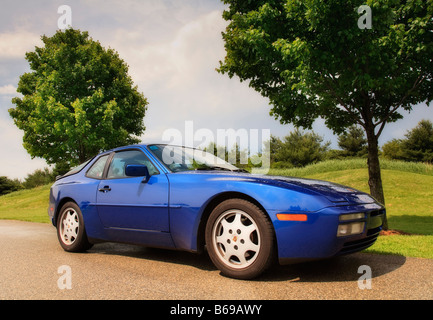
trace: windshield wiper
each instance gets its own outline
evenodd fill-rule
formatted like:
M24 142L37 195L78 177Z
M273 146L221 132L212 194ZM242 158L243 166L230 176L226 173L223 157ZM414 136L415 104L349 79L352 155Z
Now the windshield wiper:
M205 165L195 168L195 170L218 170L231 171L233 171L227 168L216 166L208 166Z
M233 170L225 167L217 166L203 166L195 168L195 170L219 170L223 171L238 172L249 172L245 170L237 168Z

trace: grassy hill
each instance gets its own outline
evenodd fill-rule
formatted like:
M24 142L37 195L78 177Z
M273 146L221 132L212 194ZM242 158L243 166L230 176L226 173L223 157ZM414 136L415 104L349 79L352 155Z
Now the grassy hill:
M23 190L11 193L0 197L0 219L18 220L36 222L49 223L50 221L48 217L48 206L50 185L39 187L33 189Z
M380 237L376 244L367 251L372 252L398 254L406 256L421 257L433 259L433 166L431 165L393 161L382 161L382 176L386 201L388 220L390 229L400 230L412 235L396 235ZM352 159L350 160L335 160L323 162L303 168L291 169L271 169L269 174L274 175L294 176L331 181L352 187L362 191L368 192L369 188L367 183L368 179L366 159ZM0 219L12 219L37 222L49 223L47 212L48 202L49 186L45 186L34 189L19 191L0 197Z

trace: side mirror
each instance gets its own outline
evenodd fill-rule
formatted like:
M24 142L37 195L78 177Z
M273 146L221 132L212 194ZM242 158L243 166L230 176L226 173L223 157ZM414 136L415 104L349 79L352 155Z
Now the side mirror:
M137 177L144 177L142 182L145 183L149 182L150 176L147 166L143 165L127 165L125 169L125 174L126 176Z

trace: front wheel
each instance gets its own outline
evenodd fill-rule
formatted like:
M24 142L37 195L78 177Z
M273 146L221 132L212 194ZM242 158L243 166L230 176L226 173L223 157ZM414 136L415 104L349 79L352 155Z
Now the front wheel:
M274 234L272 224L264 212L252 203L242 199L230 199L219 204L213 211L208 220L206 228L206 244L210 258L216 266L224 275L235 278L242 279L251 279L260 275L269 267L273 260L275 251L274 244Z
M57 233L60 244L65 251L72 252L82 252L87 250L91 248L92 244L89 243L84 226L84 222L80 208L73 202L67 202L61 209L57 223Z

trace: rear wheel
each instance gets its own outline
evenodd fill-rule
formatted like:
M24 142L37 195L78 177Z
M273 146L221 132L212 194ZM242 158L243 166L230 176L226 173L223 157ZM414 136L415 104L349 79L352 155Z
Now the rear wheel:
M242 199L230 199L219 204L213 211L208 220L206 228L206 243L209 255L214 264L220 269L223 274L233 278L244 279L249 279L257 277L265 271L273 261L275 248L274 247L274 236L272 224L265 213L252 203Z
M60 244L65 251L72 252L82 252L87 250L91 248L92 244L89 243L84 226L84 222L80 208L73 202L67 202L61 209L57 223L57 233Z

